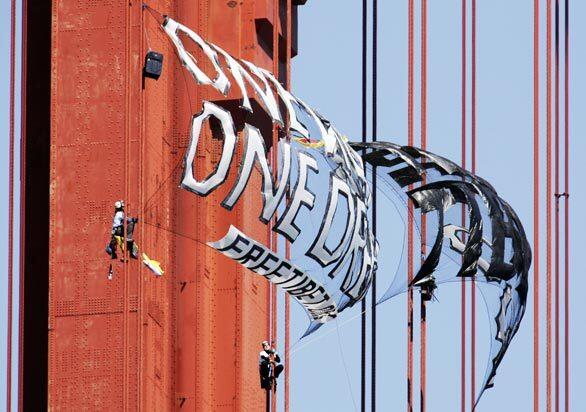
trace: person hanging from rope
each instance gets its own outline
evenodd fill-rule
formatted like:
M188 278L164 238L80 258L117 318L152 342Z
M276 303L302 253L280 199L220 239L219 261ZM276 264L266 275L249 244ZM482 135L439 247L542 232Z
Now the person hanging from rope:
M281 361L275 347L271 347L268 341L262 341L262 350L259 355L259 368L261 388L267 390L276 389L277 379L285 367L280 363Z
M106 248L106 253L110 255L113 259L117 259L117 247L120 246L121 250L124 250L124 245L123 241L124 237L124 221L125 217L124 208L124 200L115 201L115 212L112 225L112 234L110 242ZM126 220L126 246L129 251L132 258L137 259L138 257L138 248L133 239L133 235L135 224L138 223L138 218L128 217Z

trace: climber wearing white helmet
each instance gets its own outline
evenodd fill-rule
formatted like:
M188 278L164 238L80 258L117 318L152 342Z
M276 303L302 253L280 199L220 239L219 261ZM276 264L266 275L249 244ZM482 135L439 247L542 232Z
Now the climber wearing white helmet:
M122 247L122 239L124 239L124 221L125 217L124 208L124 200L115 201L115 212L112 225L112 235L110 243L106 248L106 252L115 260L117 257L116 250L119 243ZM127 218L126 223L126 244L132 258L137 259L138 255L138 249L134 243L133 237L134 225L138 222L138 218Z

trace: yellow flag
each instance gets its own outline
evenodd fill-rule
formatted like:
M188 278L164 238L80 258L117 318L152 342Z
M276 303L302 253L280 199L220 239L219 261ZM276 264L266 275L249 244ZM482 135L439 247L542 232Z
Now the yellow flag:
M158 261L150 259L145 253L142 254L143 262L151 271L152 271L158 276L162 276L164 272L160 265Z

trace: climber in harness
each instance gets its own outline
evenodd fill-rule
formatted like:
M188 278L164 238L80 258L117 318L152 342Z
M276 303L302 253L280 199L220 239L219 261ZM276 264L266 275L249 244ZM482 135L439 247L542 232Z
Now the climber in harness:
M259 355L259 368L261 388L267 390L276 390L277 383L277 379L284 369L284 365L280 364L281 360L275 348L270 345L268 341L262 341L262 350Z
M106 248L106 252L115 260L117 257L117 247L119 246L121 250L124 250L124 221L125 217L124 208L124 201L120 200L115 202L115 213L113 219L112 230L112 234L110 242ZM135 224L138 223L138 218L127 217L126 220L126 246L129 253L132 258L137 259L138 257L138 248L133 239L133 235Z

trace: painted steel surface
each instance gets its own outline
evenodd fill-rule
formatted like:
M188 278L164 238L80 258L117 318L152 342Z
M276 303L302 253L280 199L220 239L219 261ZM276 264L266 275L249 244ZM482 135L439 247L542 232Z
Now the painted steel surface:
M137 3L62 0L53 4L51 75L51 122L48 407L57 410L262 410L266 398L259 388L257 357L259 343L267 337L267 314L268 282L243 274L243 268L205 246L204 239L220 239L232 222L244 226L259 239L268 240L269 234L257 218L261 205L260 197L246 194L232 213L213 206L227 194L220 191L201 201L178 187L191 117L201 109L202 99L215 100L202 88L190 87L168 41L162 36L156 21ZM179 18L231 53L269 69L273 62L257 36L256 18L272 22L272 1L161 1L150 1L149 6ZM141 250L161 262L166 272L161 278L154 275L138 261L113 261L114 279L107 280L109 258L103 251L108 240L114 201L126 197L127 215L140 217L135 238ZM163 74L157 82L146 78L143 90L141 73L144 56L149 48L165 54ZM208 174L219 158L222 141L209 129L204 140L206 155L198 161L197 173ZM228 95L225 105L239 96Z

